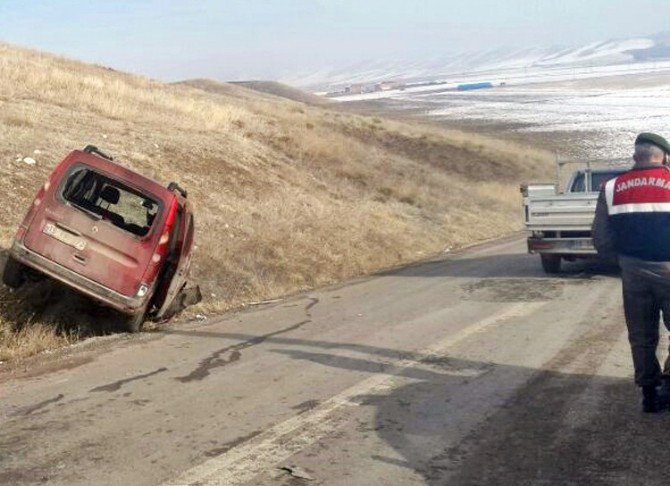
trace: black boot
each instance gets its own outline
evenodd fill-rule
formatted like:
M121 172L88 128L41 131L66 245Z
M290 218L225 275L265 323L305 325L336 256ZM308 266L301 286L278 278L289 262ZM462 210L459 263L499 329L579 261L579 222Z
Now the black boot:
M643 400L642 401L642 411L645 413L658 413L661 407L660 406L656 385L648 385L642 387Z
M661 385L658 391L659 403L662 408L670 408L670 375L664 374L661 378Z

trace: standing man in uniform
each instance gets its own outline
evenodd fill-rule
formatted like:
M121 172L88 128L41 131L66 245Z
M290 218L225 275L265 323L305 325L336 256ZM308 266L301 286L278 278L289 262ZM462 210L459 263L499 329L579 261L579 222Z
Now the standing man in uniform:
M642 388L642 412L655 413L661 409L657 388L665 375L670 377L670 359L666 360L662 374L656 354L659 338L660 316L662 312L665 325L670 329L670 170L667 166L670 161L670 146L664 137L652 133L642 133L636 138L633 158L635 163L631 170L607 182L600 193L592 232L595 246L601 256L618 256L622 274L624 312L632 353L636 384Z

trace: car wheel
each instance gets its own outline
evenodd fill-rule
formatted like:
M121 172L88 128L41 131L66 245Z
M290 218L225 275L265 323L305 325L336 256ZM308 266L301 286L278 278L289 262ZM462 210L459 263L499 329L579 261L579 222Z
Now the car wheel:
M541 261L544 272L548 274L556 274L560 272L561 266L561 258L559 255L547 254L541 254Z
M6 261L2 277L3 283L9 287L14 288L20 287L25 282L25 266L10 256L8 256Z

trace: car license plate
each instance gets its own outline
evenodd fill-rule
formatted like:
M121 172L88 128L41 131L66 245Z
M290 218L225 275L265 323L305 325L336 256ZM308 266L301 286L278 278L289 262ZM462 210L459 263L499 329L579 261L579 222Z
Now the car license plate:
M578 241L577 243L577 247L581 249L594 249L594 246L592 241L588 240L584 241Z
M83 251L86 247L86 240L80 238L68 232L62 230L51 223L47 223L43 230L44 233L66 244L75 248L80 251Z

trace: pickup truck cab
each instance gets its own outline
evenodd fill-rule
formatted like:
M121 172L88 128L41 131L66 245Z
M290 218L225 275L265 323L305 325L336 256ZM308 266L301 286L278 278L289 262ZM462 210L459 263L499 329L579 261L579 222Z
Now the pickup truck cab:
M175 183L164 186L119 164L95 147L87 146L83 151L75 150L57 165L48 179L39 190L16 234L3 274L3 282L10 287L18 287L27 282L27 277L46 276L55 279L105 305L113 308L126 315L126 328L133 332L138 331L146 317L162 318L168 316L171 305L185 285L190 264L194 233L193 213L185 191Z
M591 235L591 227L593 222L599 192L602 185L610 179L627 171L629 167L619 165L600 168L591 168L591 163L586 163L586 168L574 171L563 191L559 191L560 181L560 167L567 162L561 162L557 170L557 181L553 183L538 183L522 185L524 224L530 234L527 240L528 252L540 254L543 269L547 274L554 274L560 272L562 260L572 261L579 258L593 258L597 256Z

